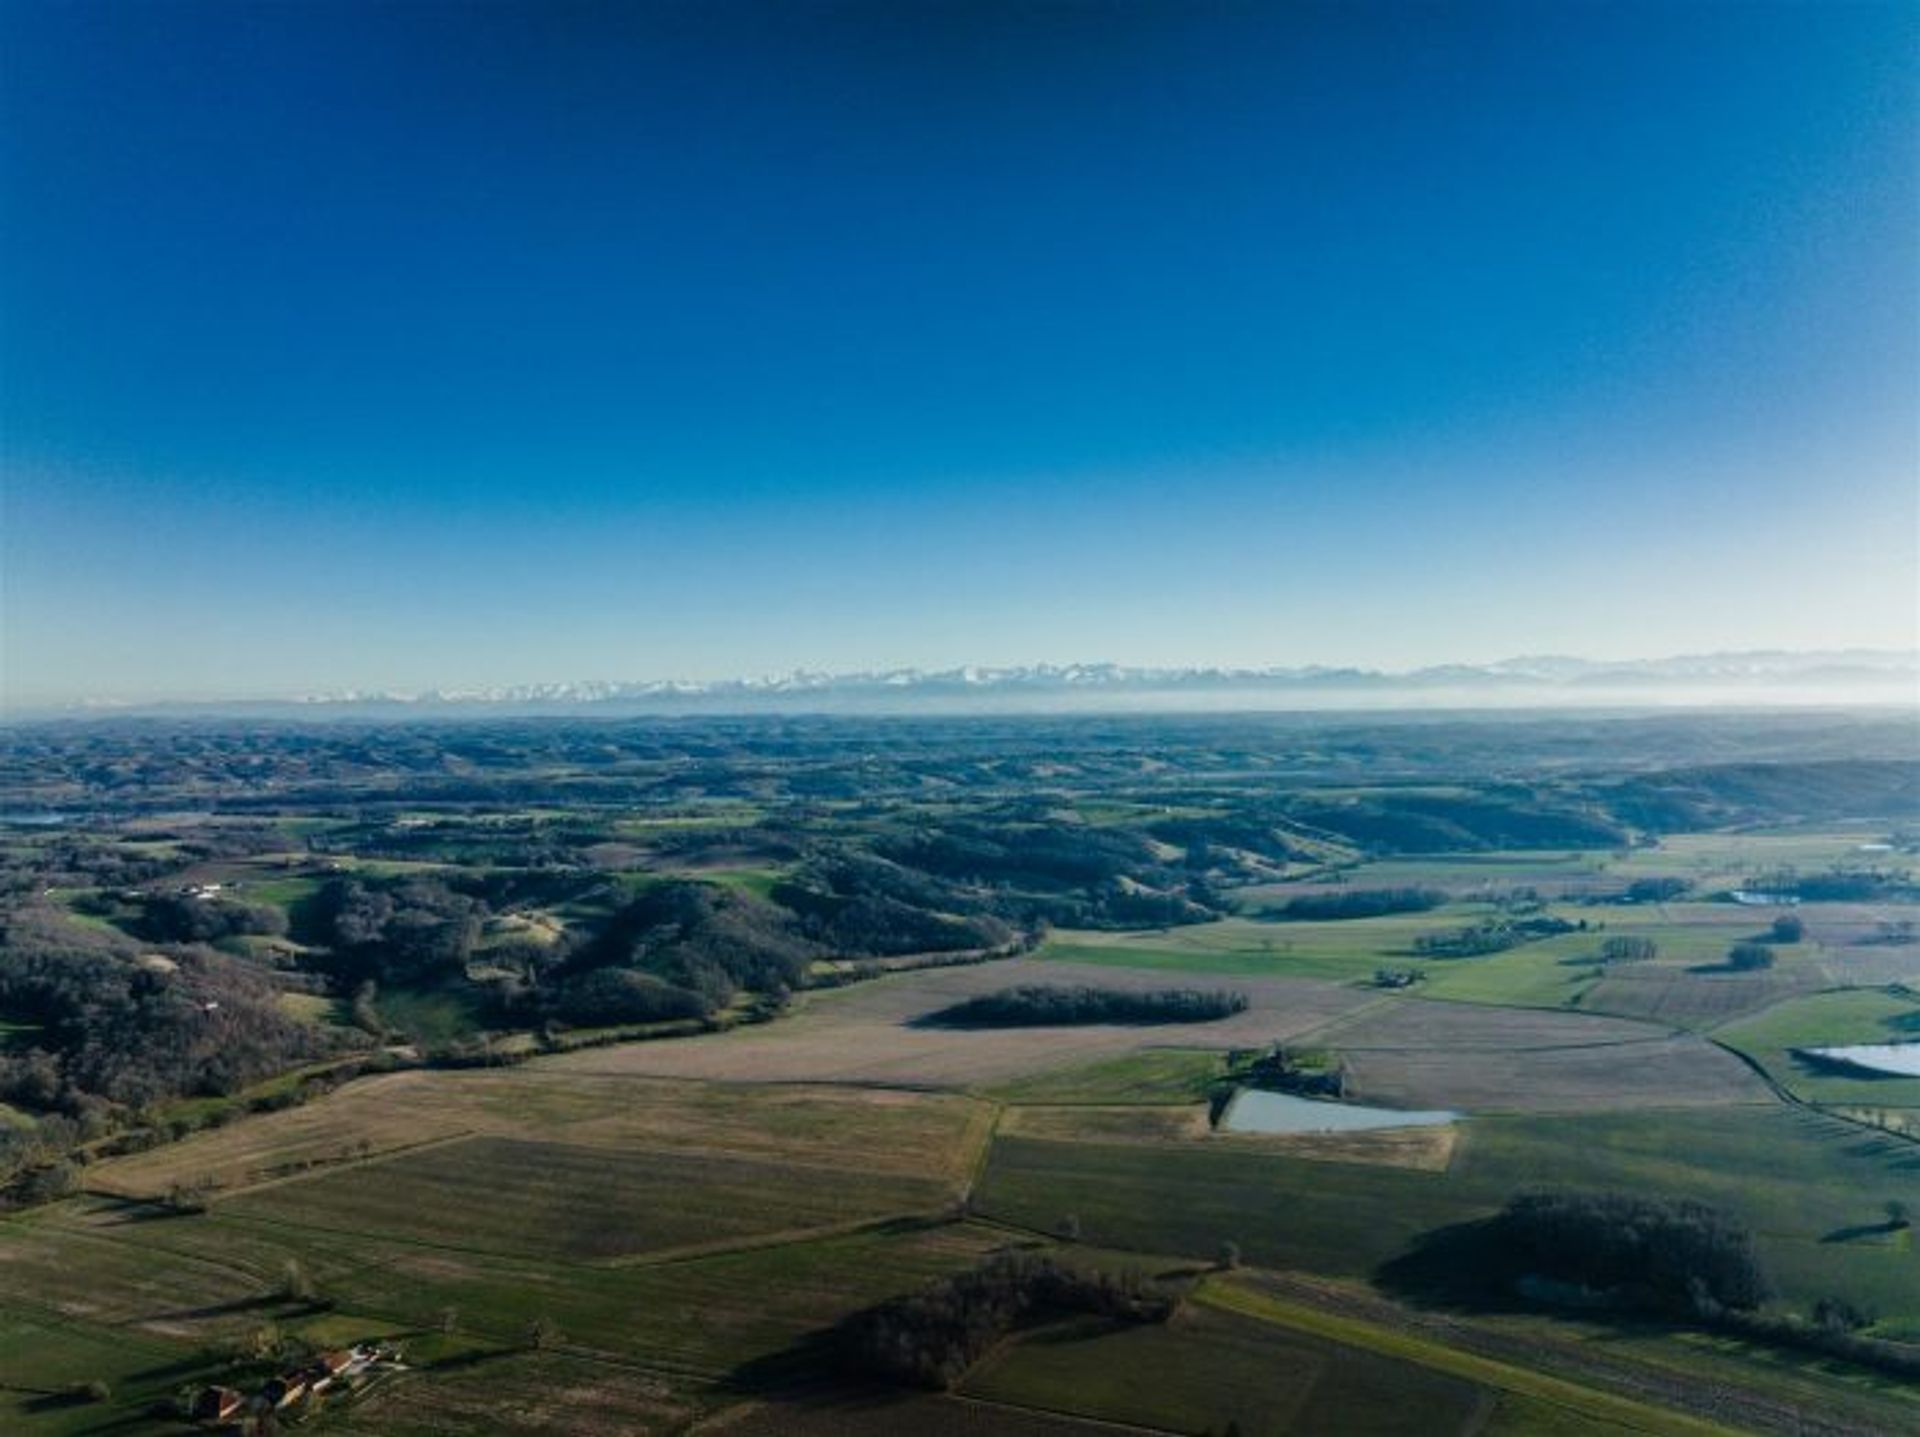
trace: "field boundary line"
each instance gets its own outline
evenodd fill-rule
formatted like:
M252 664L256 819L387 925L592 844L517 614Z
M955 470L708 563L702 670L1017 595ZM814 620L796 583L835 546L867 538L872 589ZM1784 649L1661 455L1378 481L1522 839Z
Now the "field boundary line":
M458 1132L418 1140L367 1154L316 1164L304 1170L231 1187L215 1189L209 1196L209 1206L217 1205L223 1198L249 1195L292 1183L377 1164L395 1158L413 1155L428 1149L490 1135L481 1129L464 1129ZM140 1195L109 1189L88 1187L81 1190L88 1195L124 1201L151 1203L164 1202L162 1197Z
M872 1233L881 1234L890 1230L933 1231L942 1227L958 1225L961 1220L942 1211L897 1213L875 1218L804 1228L791 1228L732 1241L687 1245L572 1265L597 1270L623 1271L641 1268L669 1266L754 1251L797 1246Z
M1305 1043L1318 1041L1330 1032L1336 1031L1343 1025L1357 1021L1366 1015L1401 1001L1404 995L1396 993L1381 993L1352 1009L1332 1015L1282 1042L1296 1046Z
M1694 1031L1651 1018L1584 1010L1559 1005L1549 1006L1501 1001L1454 998L1439 994L1409 993L1402 995L1407 1001L1448 1005L1462 1008L1495 1009L1516 1012L1557 1014L1570 1017L1596 1019L1657 1029L1670 1036L1686 1036Z
M973 1195L990 1164L992 1152L1008 1105L1000 1100L982 1099L988 1105L986 1128L964 1172L960 1195L963 1210L970 1209Z
M171 1246L161 1246L159 1250L180 1261L227 1274L239 1274L252 1281L269 1284L273 1281L271 1276L239 1262L222 1259L203 1253ZM62 1240L99 1243L145 1253L155 1252L155 1244L142 1242L133 1237L105 1232L97 1228L62 1225L54 1229ZM119 1202L140 1202L113 1194L112 1200ZM11 1293L6 1295L6 1301L15 1301L15 1296Z
M1098 1418L1067 1410L981 1397L957 1391L943 1394L945 1399L956 1403L990 1411L1020 1412L1116 1432L1148 1434L1152 1437L1178 1437L1178 1430Z
M1879 1126L1798 1096L1772 1075L1760 1061L1745 1052L1709 1035L1702 1035L1710 1043L1737 1058L1757 1075L1783 1104L1822 1118L1844 1123L1863 1132L1879 1135L1920 1146L1920 1138L1908 1133Z
M227 1221L244 1226L294 1232L320 1233L364 1243L433 1252L444 1252L523 1264L585 1268L594 1268L595 1264L514 1251L432 1241L397 1234L384 1230L342 1228L251 1213L217 1213Z
M1318 1310L1306 1304L1252 1290L1239 1283L1209 1277L1195 1287L1194 1302L1398 1359L1649 1434L1694 1434L1698 1437L1741 1437L1745 1430L1492 1358L1416 1333L1406 1333L1360 1318Z
M606 1259L586 1260L514 1250L436 1242L381 1230L345 1229L251 1213L224 1213L226 1220L245 1226L329 1235L430 1252L445 1252L523 1266L568 1268L583 1271L613 1271L691 1261L772 1247L794 1246L906 1224L920 1230L932 1230L963 1221L943 1209L900 1212L850 1223L801 1229L792 1228L713 1246L684 1246Z
M1582 1042L1529 1045L1505 1044L1476 1045L1462 1044L1441 1044L1390 1046L1345 1046L1340 1048L1341 1053L1422 1053L1433 1052L1481 1054L1510 1053L1547 1053L1581 1051L1639 1046L1695 1036L1683 1030L1655 1035Z

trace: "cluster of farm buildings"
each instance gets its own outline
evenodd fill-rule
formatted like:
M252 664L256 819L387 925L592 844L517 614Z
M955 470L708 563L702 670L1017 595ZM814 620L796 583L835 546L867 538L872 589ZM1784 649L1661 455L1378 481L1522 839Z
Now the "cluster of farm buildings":
M388 1344L360 1344L351 1348L322 1352L305 1365L278 1374L250 1394L227 1386L210 1386L200 1391L191 1411L194 1420L217 1431L236 1431L249 1419L285 1411L342 1386L351 1387L380 1367L398 1365L398 1351Z

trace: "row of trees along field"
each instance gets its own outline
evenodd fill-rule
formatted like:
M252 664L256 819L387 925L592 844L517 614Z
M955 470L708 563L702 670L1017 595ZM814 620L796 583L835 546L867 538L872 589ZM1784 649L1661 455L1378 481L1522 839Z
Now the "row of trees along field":
M1183 1023L1218 1020L1244 1011L1248 1005L1244 994L1223 990L1170 989L1158 990L1105 989L1088 986L1020 985L969 998L930 1015L928 1024L952 1027L993 1027Z

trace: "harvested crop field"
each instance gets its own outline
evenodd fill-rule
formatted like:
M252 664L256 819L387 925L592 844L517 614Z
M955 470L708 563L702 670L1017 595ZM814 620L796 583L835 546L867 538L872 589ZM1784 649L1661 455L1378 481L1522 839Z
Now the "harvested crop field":
M1898 983L1920 985L1920 945L1861 942L1844 947L1827 948L1823 956L1824 966L1833 983L1859 986Z
M1340 1053L1350 1065L1353 1097L1394 1106L1455 1107L1472 1112L1589 1111L1767 1102L1772 1096L1764 1083L1737 1058L1699 1037L1673 1034L1646 1024L1600 1016L1411 1000L1378 1008L1315 1037Z
M314 1103L198 1134L185 1141L97 1164L86 1175L91 1189L131 1196L158 1196L174 1183L206 1184L223 1188L270 1181L310 1167L349 1160L359 1154L391 1153L418 1145L458 1137L474 1130L470 1119L454 1104L421 1100L437 1087L429 1073L406 1073L362 1080Z
M797 1014L776 1023L716 1035L571 1053L542 1065L548 1070L609 1075L649 1075L759 1082L838 1082L963 1089L1003 1082L1037 1072L1153 1048L1224 1049L1259 1045L1300 1035L1374 1000L1367 992L1315 980L1270 978L1192 979L1186 986L1230 989L1248 996L1248 1011L1216 1022L975 1030L914 1026L915 1021L967 997L1025 983L1074 984L1144 991L1182 985L1163 973L1031 960L1004 961L888 977L811 998Z
M85 1226L65 1220L65 1212L0 1225L0 1291L31 1297L40 1308L65 1320L80 1319L121 1328L136 1327L162 1335L209 1334L208 1321L229 1329L262 1321L262 1307L272 1295L272 1268L257 1272L213 1257L161 1250L144 1241L152 1222L100 1220Z
M547 1353L513 1353L461 1365L449 1372L410 1372L387 1380L355 1405L347 1428L329 1428L356 1437L525 1437L562 1432L591 1437L645 1437L683 1430L694 1409L690 1402L655 1375L614 1364Z
M1445 1172L1452 1160L1460 1132L1456 1125L1445 1125L1337 1133L1307 1133L1280 1135L1216 1134L1216 1140L1227 1144L1252 1146L1261 1151L1302 1160L1392 1167L1431 1172Z
M1083 1103L1112 1106L1155 1104L1190 1105L1206 1101L1214 1084L1227 1074L1227 1056L1220 1051L1154 1048L1121 1057L1049 1069L991 1090L985 1095L1004 1103L1061 1105Z
M1661 1023L1673 1027L1702 1031L1768 1006L1810 986L1811 976L1777 970L1757 973L1698 973L1667 964L1616 965L1587 990L1581 1004L1590 1011Z
M222 1207L241 1217L365 1233L447 1247L583 1261L710 1244L937 1209L957 1191L947 1179L880 1175L652 1149L622 1150L479 1136L362 1167L277 1185L228 1199Z
M1399 998L1377 1003L1315 1035L1316 1041L1346 1051L1445 1047L1461 1051L1541 1050L1637 1041L1667 1032L1653 1025L1603 1015L1410 998Z
M1676 1035L1601 1046L1510 1052L1462 1052L1450 1049L1361 1051L1347 1050L1355 1096L1392 1105L1435 1104L1481 1113L1595 1111L1765 1103L1770 1096L1764 1084L1739 1060L1701 1038Z
M556 1071L545 1061L505 1071L414 1071L361 1080L302 1108L264 1115L169 1146L99 1164L87 1174L90 1188L132 1196L154 1196L181 1182L234 1190L399 1153L428 1144L471 1136L515 1137L589 1146L671 1148L774 1161L827 1164L858 1161L864 1171L912 1176L964 1174L985 1138L987 1109L961 1096L811 1087L748 1090L704 1083L608 1078Z
M1109 1106L1082 1104L1057 1106L1034 1105L1009 1108L996 1128L999 1135L1095 1142L1174 1142L1203 1140L1211 1136L1205 1108L1165 1105Z

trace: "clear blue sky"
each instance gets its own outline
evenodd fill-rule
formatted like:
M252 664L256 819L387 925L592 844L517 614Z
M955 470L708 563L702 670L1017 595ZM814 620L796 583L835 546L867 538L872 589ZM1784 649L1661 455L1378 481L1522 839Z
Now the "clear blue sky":
M1127 4L61 4L8 0L1 24L0 419L4 419L4 677L10 701L1036 661L1415 664L1544 650L1617 657L1727 647L1914 644L1920 351L1920 10L1909 3Z

